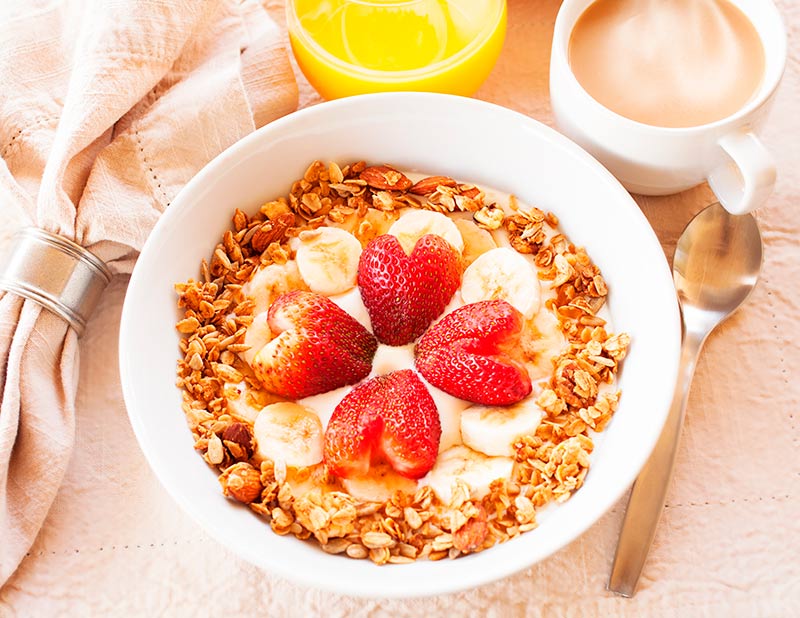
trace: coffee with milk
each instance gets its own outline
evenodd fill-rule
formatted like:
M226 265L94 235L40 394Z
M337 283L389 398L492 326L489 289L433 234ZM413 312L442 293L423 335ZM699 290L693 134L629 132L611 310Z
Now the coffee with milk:
M727 0L597 0L586 9L576 22L570 37L568 49L569 64L579 83L597 102L620 115L648 125L673 128L705 125L732 115L752 99L762 83L765 70L765 51L756 29L743 12Z

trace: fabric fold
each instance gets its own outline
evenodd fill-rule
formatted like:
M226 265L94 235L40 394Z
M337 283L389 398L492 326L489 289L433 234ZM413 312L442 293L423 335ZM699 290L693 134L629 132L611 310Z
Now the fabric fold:
M206 0L136 0L125 3L57 1L41 7L17 0L13 18L0 26L0 39L4 40L0 66L0 194L29 216L31 223L80 243L106 261L115 273L129 273L149 231L183 185L209 160L257 127L296 108L297 88L278 28L255 0ZM79 363L77 335L58 317L29 300L0 291L0 586L10 577L36 537L63 479L74 441L75 399Z

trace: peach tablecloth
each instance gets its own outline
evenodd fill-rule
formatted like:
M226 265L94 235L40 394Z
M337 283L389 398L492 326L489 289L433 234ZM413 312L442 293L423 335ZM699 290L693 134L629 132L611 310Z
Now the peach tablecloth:
M160 486L138 448L122 403L116 358L118 327L126 280L114 279L81 340L81 372L77 403L77 444L62 488L34 546L14 576L0 592L0 616L324 616L413 618L436 615L459 616L799 616L800 610L800 382L798 378L800 327L800 92L800 6L793 0L778 0L790 34L790 59L764 139L779 163L779 178L775 193L758 215L767 249L762 279L749 304L711 336L697 370L677 466L664 515L636 598L619 599L604 590L624 505L621 501L579 540L526 572L471 591L429 599L380 601L349 598L300 587L262 572L223 549L183 514ZM547 83L550 38L558 0L509 0L509 35L498 66L476 96L517 110L552 125ZM706 186L673 197L637 199L671 257L678 235L689 218L714 198ZM0 244L19 221L14 212L0 207ZM319 100L300 76L302 106ZM269 0L266 8L282 22L281 0Z

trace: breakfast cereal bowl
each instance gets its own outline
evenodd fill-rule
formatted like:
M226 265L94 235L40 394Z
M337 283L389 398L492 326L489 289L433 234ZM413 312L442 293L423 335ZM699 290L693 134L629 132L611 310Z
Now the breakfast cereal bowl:
M327 103L292 114L243 139L212 161L183 189L151 233L132 275L123 311L120 339L120 367L125 402L137 439L155 473L179 505L213 537L251 563L299 583L345 594L374 597L426 596L465 589L504 577L542 560L577 537L602 516L628 488L651 452L665 420L677 371L680 337L679 313L670 273L657 238L631 197L601 165L563 136L523 115L476 100L433 94L398 93L361 96ZM437 186L434 195L447 195L485 230L497 227L490 220L498 211L476 186L510 197L509 214L498 213L504 225L515 212L534 212L568 238L571 263L584 247L591 260L586 268L604 299L603 319L580 324L606 324L631 339L627 356L607 352L605 343L595 344L595 360L618 369L613 386L623 393L613 415L579 401L587 424L597 417L607 424L597 435L584 425L579 428L592 442L589 472L584 467L576 490L559 493L534 519L521 514L537 494L514 491L521 501L504 515L487 515L479 500L452 534L399 509L400 529L441 531L437 546L397 542L381 531L360 543L344 539L347 531L323 530L321 544L296 538L310 535L314 526L295 512L296 520L262 496L285 480L286 468L272 461L252 464L251 440L246 447L231 434L230 420L216 421L206 409L197 414L183 415L184 395L176 385L176 364L181 381L212 366L228 375L223 358L203 359L187 352L186 333L198 328L179 305L176 284L202 280L201 263L207 259L215 269L228 257L212 257L228 229L240 230L242 243L252 243L260 207L287 195L312 162L323 160L304 187L342 183L342 177L374 200L392 199L430 200L433 187L406 194L380 184L406 177L385 164ZM245 500L232 484L229 470L222 477L224 496L216 477L228 466L239 466L255 477L257 491ZM482 518L482 549L453 540L470 520ZM544 402L559 386L544 379L537 383L545 423L561 417ZM236 330L237 309L222 302L220 319ZM508 532L508 541L494 544L487 537L487 528ZM244 352L240 334L225 341ZM417 343L417 368L428 378L419 362L424 345ZM236 422L237 430L253 431L253 424ZM207 407L219 412L220 396ZM197 416L207 419L201 436ZM334 548L327 537L343 536ZM419 557L453 557L445 560L411 559ZM289 517L283 530L275 518ZM313 228L313 215L303 221Z

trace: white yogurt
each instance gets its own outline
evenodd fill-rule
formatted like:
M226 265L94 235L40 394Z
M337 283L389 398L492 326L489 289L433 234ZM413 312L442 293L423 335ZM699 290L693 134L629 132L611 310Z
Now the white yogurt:
M353 386L348 385L343 387L301 399L296 402L315 411L319 417L324 430L326 429L332 413L346 395L352 390Z
M392 346L379 344L372 365L372 371L369 377L384 375L403 369L414 369L414 343L403 346Z
M366 308L363 302L359 288L356 287L344 293L328 297L332 301L338 306L354 318L368 330L372 331L371 321Z

